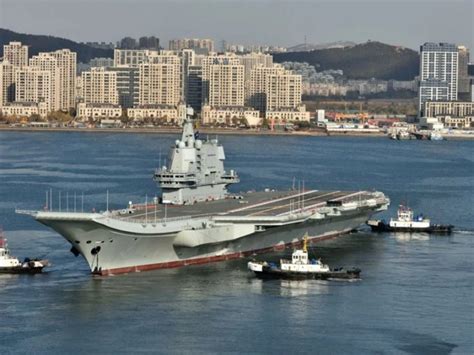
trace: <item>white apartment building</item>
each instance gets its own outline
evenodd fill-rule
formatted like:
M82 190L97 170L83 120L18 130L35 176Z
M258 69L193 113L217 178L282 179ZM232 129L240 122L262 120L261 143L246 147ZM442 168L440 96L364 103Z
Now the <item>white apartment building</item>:
M181 91L180 86L180 68L173 64L139 64L139 105L160 104L176 106L179 103Z
M426 43L420 47L420 80L419 103L419 109L420 115L423 115L423 106L426 101L444 100L453 101L457 100L458 96L458 65L459 57L458 48L455 44L443 43Z
M54 78L50 70L42 70L40 67L24 67L17 70L15 74L15 102L29 102L38 104L38 103L42 102L46 103L48 111L52 111L56 103Z
M122 113L122 108L118 105L111 104L107 103L103 104L97 103L79 103L77 106L76 117L82 119L87 119L91 118L95 120L101 118L117 118L121 117Z
M20 42L11 42L8 44L3 46L3 58L13 65L20 68L28 65L28 46L24 45Z
M249 82L251 78L251 73L254 68L258 66L267 67L273 67L273 56L269 54L259 53L249 53L247 54L239 55L238 57L241 63L244 67L244 72L245 82Z
M434 101L430 102L425 102L424 112L426 117L448 116L460 118L463 117L474 117L474 102L447 101Z
M263 65L259 65L255 67L251 70L250 78L250 82L246 91L246 104L262 112L264 112L266 108L266 76L272 74L274 75L279 74L283 74L287 71L280 65L276 64L268 67Z
M209 105L213 107L224 106L244 106L244 66L240 64L236 65L230 64L214 64L210 66L209 81Z
M165 120L170 123L182 123L182 122L186 116L186 106L183 104L177 106L165 105L144 105L133 108L127 109L127 116L135 121L140 121L146 118L157 118Z
M43 70L51 72L51 87L52 95L51 104L48 108L52 111L55 111L61 109L61 104L60 100L61 96L60 69L56 59L48 53L40 53L37 55L32 57L29 61L30 67L34 67Z
M288 72L283 73L279 73L273 74L267 74L264 81L266 104L265 111L274 111L282 109L296 109L301 105L302 85L302 79L301 75L292 74Z
M150 56L156 56L159 54L158 51L150 50L121 49L120 49L114 49L114 66L117 67L124 66L137 67L143 63L147 63Z
M214 41L211 39L189 39L185 38L183 39L174 39L169 41L169 49L172 50L179 51L185 49L190 49L199 50L204 49L209 52L214 52Z
M91 70L82 72L82 93L81 97L84 103L91 104L108 104L117 105L119 104L119 100L117 88L117 72L109 71L102 67L98 67L96 68L91 68Z
M7 61L0 62L0 106L6 104L6 103L15 101L15 73L18 68Z
M254 127L260 125L262 120L259 111L252 108L248 108L243 106L234 106L212 107L209 105L203 105L201 113L202 124L230 124L237 120L245 119L247 121L248 125Z
M60 83L59 88L59 95L60 109L66 111L75 107L75 101L76 95L75 91L76 85L75 83L76 79L77 55L75 52L72 52L68 49L61 49L53 52L39 53L39 55L44 55L48 54L56 59L59 70L59 77Z
M34 115L38 115L43 118L45 118L49 112L48 108L47 103L43 102L35 103L37 102L8 102L0 107L0 111L3 115L7 116L28 117Z
M210 76L211 66L218 65L241 65L240 60L235 54L229 53L218 55L216 53L212 53L208 56L202 57L196 56L196 64L201 65L202 67L202 102L209 102Z
M269 111L266 111L265 114L266 119L274 123L301 121L310 122L310 113L306 109L305 105L301 105L295 108L282 108Z

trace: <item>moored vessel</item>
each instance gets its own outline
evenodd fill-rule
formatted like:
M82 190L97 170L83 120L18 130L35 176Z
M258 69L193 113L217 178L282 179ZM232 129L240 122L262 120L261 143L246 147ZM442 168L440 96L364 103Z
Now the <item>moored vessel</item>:
M171 146L168 165L160 167L153 174L163 194L156 201L111 211L95 212L53 210L50 204L43 210L16 212L31 215L38 221L52 228L71 243L71 251L76 255L82 255L93 273L106 275L175 267L234 259L279 249L301 242L301 236L306 230L314 240L324 240L350 231L366 221L374 213L387 209L390 200L381 192L367 191L322 191L315 189L266 190L257 192L230 193L227 186L240 182L240 178L236 170L224 170L225 151L217 139L202 140L195 134L192 118L184 117L182 137Z
M431 224L430 219L426 218L421 214L415 217L413 210L406 206L400 204L397 214L397 218L392 218L388 224L383 220L368 220L367 225L371 227L372 231L379 232L420 232L431 233L450 234L455 226L451 225Z
M322 263L321 259L309 259L307 244L308 238L306 234L303 238L303 248L294 250L291 260L281 259L279 265L274 263L265 261L261 262L253 261L248 262L248 269L254 272L257 277L265 279L292 279L296 280L305 279L319 279L323 280L336 279L359 279L361 270L357 268L346 269L342 268L331 269L328 265Z

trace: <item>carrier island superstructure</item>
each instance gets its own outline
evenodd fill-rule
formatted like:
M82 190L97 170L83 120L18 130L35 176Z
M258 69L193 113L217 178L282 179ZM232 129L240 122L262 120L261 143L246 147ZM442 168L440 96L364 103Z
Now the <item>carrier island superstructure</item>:
M389 199L381 192L358 191L354 192L332 191L321 191L314 189L278 191L268 189L264 191L232 194L227 191L228 185L239 183L237 171L224 171L225 151L216 139L200 140L194 131L192 118L184 119L182 137L171 147L168 166L156 169L154 177L162 191L160 200L150 205L129 206L120 210L100 212L69 212L48 210L19 212L31 214L36 220L58 232L72 245L71 251L76 255L82 255L94 274L107 275L207 263L245 257L302 243L303 234L308 233L312 241L324 240L350 231L366 221L371 215L388 207Z

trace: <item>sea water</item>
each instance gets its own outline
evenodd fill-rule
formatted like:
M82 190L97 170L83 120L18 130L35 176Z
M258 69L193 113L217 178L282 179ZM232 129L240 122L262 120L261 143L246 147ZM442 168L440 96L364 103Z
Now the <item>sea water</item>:
M288 189L303 180L306 188L325 190L346 190L375 189L385 192L393 202L388 210L377 217L387 219L396 214L398 205L404 203L439 223L455 224L457 230L450 236L419 234L375 234L365 230L313 245L310 252L332 266L355 266L362 269L362 280L356 282L257 280L246 268L247 259L205 265L108 277L92 277L83 258L70 254L70 245L56 233L24 215L16 215L14 209L42 209L46 201L46 191L54 189L53 209L59 208L59 190L62 209L105 210L108 190L110 208L123 208L129 201L142 202L159 194L151 175L156 167L165 164L169 147L176 139L175 135L62 132L0 132L0 220L14 256L47 257L53 264L46 273L39 275L0 275L0 354L19 353L207 353L389 353L474 354L474 141L393 141L385 138L262 136L218 136L226 151L226 169L236 169L243 182L231 188L234 192L268 188ZM275 261L291 254L291 249L258 257Z

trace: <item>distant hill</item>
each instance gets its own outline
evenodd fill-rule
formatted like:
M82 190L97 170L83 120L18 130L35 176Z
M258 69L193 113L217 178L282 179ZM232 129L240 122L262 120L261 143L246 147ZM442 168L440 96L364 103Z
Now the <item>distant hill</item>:
M0 56L3 56L3 45L7 44L11 41L18 41L29 46L29 56L35 55L41 52L47 52L59 49L66 48L77 53L78 62L86 63L90 61L90 59L97 57L113 57L113 50L107 49L94 48L87 45L75 42L67 39L51 36L24 34L15 32L5 29L0 29Z
M309 51L278 53L274 54L274 62L292 61L299 62L306 62L315 67L317 71L321 71L331 69L342 69L346 77L350 79L368 79L373 78L385 80L412 80L419 72L419 54L415 51L407 48L390 45L378 42L368 42L344 48L332 48Z
M287 52L299 52L316 50L333 48L337 48L352 47L358 44L354 43L356 42L346 41L335 41L337 42L333 42L318 44L314 44L304 43L300 44L287 48Z

